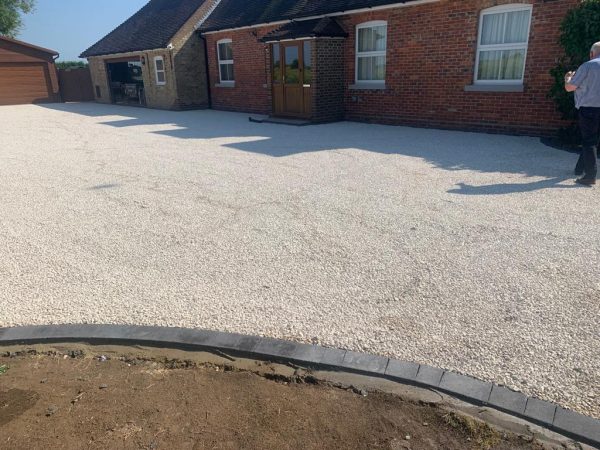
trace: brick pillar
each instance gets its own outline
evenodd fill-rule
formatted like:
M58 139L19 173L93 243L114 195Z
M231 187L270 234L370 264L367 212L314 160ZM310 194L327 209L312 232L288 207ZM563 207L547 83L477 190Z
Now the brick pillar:
M314 48L312 58L313 70L312 93L312 118L313 122L329 122L342 120L344 116L344 39L332 39L323 38L314 40Z

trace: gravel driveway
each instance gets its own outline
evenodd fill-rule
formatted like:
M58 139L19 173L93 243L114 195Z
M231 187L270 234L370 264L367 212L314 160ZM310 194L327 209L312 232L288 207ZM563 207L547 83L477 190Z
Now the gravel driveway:
M387 355L446 368L503 384L600 419L600 190L574 186L571 175L576 156L542 145L537 139L348 123L303 127L249 123L247 115L211 111L169 112L88 104L0 107L0 326L57 323L126 323L197 327L285 338Z

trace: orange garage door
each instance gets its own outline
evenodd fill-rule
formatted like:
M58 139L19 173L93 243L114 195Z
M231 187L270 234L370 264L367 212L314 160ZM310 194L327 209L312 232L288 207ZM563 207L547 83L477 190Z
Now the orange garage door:
M52 94L51 85L46 64L24 63L0 63L0 105L8 105L47 102L51 100Z

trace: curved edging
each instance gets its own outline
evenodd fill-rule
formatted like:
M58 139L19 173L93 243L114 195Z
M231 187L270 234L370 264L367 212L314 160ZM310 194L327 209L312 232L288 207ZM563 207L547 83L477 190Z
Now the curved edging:
M286 341L238 334L192 329L142 326L100 325L54 325L50 326L30 326L10 328L0 328L0 345L24 343L49 343L82 341L91 343L110 344L144 345L161 347L210 350L215 350L267 360L298 363L311 368L326 368L374 376L426 388L431 388L479 405L486 405L545 427L586 444L600 447L600 421L565 409L557 405L518 393L501 386L430 366L396 360L385 357Z

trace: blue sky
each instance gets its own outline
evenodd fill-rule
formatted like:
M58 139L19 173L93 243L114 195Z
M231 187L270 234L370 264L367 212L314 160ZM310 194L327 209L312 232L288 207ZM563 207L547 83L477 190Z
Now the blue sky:
M35 12L24 17L24 26L17 38L36 45L58 51L60 55L59 61L76 60L79 54L124 21L149 1L147 0L38 0Z

